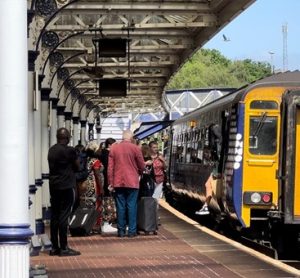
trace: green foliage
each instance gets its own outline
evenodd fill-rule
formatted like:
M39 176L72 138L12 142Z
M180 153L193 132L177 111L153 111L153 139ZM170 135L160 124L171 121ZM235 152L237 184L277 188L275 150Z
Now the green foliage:
M223 56L218 50L212 49L201 49L193 55L193 57L186 63L183 66L175 76L174 76L169 84L167 89L179 89L211 87L235 87L237 88L271 74L271 66L269 63L252 61L251 59L232 61Z

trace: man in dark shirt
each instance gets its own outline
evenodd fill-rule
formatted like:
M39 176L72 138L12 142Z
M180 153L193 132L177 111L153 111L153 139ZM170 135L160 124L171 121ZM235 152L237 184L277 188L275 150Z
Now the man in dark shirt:
M76 178L75 173L79 168L79 162L75 148L68 146L70 139L70 132L65 128L61 128L57 130L57 143L50 148L48 153L49 173L49 179L51 210L51 218L50 229L52 245L52 249L49 254L52 256L56 255L63 256L73 256L80 255L80 252L72 249L68 247L67 237L68 223L74 201L75 196Z

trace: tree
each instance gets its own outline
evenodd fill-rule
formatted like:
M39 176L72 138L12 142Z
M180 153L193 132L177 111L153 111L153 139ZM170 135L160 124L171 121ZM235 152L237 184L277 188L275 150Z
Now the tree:
M251 59L232 61L223 56L218 50L212 49L201 49L193 55L193 57L189 59L172 79L168 85L168 89L182 89L206 87L235 87L237 88L247 84L271 74L271 66L269 63L252 61Z

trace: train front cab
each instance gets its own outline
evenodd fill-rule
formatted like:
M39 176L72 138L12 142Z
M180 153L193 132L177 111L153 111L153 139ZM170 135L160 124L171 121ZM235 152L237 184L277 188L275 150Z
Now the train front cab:
M268 211L279 207L278 199L279 193L278 181L276 177L279 163L279 146L280 134L279 130L281 125L280 107L283 88L273 87L275 88L262 87L254 89L247 93L244 99L245 110L244 125L244 148L242 192L243 200L241 213L241 217L245 227L251 227L251 221L262 221L268 219Z
M276 223L281 225L276 227L276 234L281 229L285 231L279 236L288 235L295 240L299 237L300 217L300 91L288 91L284 88L276 87L263 87L254 89L246 95L244 100L245 110L244 139L243 180L242 190L243 194L243 202L241 212L241 217L245 227L251 227L251 229Z

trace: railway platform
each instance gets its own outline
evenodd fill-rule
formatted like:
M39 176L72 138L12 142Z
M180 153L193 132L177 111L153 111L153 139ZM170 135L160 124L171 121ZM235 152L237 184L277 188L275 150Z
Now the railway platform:
M294 268L260 254L252 250L213 232L178 212L162 200L160 209L161 225L157 235L140 235L134 238L119 238L114 235L93 235L86 237L70 237L69 241L71 247L81 251L82 255L74 257L51 257L46 253L41 252L39 256L31 257L31 265L45 265L48 277L54 278L98 277L231 277L300 277L300 272Z

